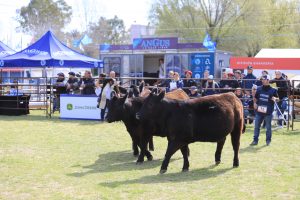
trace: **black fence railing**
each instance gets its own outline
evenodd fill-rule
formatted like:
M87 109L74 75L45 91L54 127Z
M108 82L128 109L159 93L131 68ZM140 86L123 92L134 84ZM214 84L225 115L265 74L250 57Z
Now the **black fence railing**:
M0 112L7 112L7 110L19 110L20 112L23 110L44 110L46 117L51 118L56 99L59 97L59 92L55 84L57 77L40 77L30 78L16 77L14 79L14 83L0 83ZM234 92L238 95L241 93L240 98L242 102L251 101L254 88L245 88L245 82L249 81L254 82L254 80L227 80L214 78L210 80L206 79L202 79L190 78L196 83L192 86L196 86L198 94L203 97L207 91L215 91L215 93ZM286 82L287 88L278 88L282 92L286 93L287 98L281 99L276 105L275 109L280 110L281 114L277 116L281 117L281 120L275 117L273 121L283 120L286 127L294 129L294 122L300 121L300 86L295 84L300 81L296 80L291 81L281 80L280 82ZM168 86L161 84L165 81L170 80L169 78L165 78L129 77L117 77L116 79L121 86L127 89L132 85L139 85L142 81L150 89L156 87L158 87L163 90ZM206 81L218 83L234 81L242 83L236 88L228 86L224 87L224 84L214 88L207 87ZM254 120L253 112L253 108L245 103L244 109L248 113L245 120L250 121ZM282 105L283 101L287 107L284 109L280 109L278 105ZM190 87L183 86L182 89L189 90L192 88ZM183 81L187 79L181 78ZM95 78L95 82L99 81Z

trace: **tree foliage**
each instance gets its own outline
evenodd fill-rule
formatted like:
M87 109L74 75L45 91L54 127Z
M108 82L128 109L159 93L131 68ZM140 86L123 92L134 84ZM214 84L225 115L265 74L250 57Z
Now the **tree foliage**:
M38 38L44 34L44 33L50 29L59 36L66 24L70 23L72 12L72 8L66 4L65 0L56 0L58 1L50 0L31 0L28 6L22 7L19 14L18 19L20 25L24 32L32 35L36 38Z
M259 1L245 0L157 0L152 6L150 14L150 18L152 22L157 28L157 34L162 35L170 35L177 36L186 41L201 41L207 31L211 35L212 39L216 41L219 49L231 51L238 55L254 56L261 48L291 48L300 47L299 39L300 37L300 17L299 2L296 0L263 0Z

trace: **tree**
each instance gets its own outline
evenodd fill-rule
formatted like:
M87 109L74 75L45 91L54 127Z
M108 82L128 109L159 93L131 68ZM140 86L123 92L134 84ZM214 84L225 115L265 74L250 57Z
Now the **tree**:
M150 18L152 22L157 28L157 34L162 35L174 35L189 41L198 41L203 39L206 32L211 35L212 39L216 41L218 49L231 51L238 55L254 56L262 48L291 48L299 46L299 14L300 16L298 0L263 0L259 1L245 0L157 0L152 6L150 14Z
M115 17L111 19L107 19L103 17L99 18L98 22L94 23L90 23L88 32L87 33L92 39L93 40L93 44L85 46L84 45L84 50L86 54L94 57L98 57L99 55L99 44L102 44L106 43L111 44L128 44L129 42L129 36L126 30L126 28L122 19L119 19L116 15Z
M72 12L71 6L68 6L64 0L56 0L58 1L50 0L31 0L28 6L22 7L19 15L17 19L23 31L24 32L33 35L36 39L43 35L46 31L51 30L57 35L61 35L62 31L66 24L70 23Z

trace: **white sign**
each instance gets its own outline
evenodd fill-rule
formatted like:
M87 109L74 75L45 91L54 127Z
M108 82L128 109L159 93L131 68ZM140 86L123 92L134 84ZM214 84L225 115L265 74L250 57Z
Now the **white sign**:
M65 119L83 119L100 120L100 110L97 106L97 96L91 96L71 95L61 95L60 98L60 118Z

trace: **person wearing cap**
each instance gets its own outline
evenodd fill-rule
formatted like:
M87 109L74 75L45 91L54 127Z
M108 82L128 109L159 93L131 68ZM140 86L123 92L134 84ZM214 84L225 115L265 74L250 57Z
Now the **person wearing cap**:
M73 72L69 72L68 75L69 73L69 78L66 84L66 89L69 94L79 94L80 90L79 91L78 79L76 78L76 74Z
M185 73L185 79L183 81L184 91L189 95L191 94L191 90L189 88L193 87L191 86L196 86L196 82L192 79L191 80L192 74L193 73L189 70L186 70Z
M248 66L247 69L247 74L243 79L242 84L242 88L249 90L251 90L253 84L255 84L257 78L255 78L257 77L253 75L253 68L252 66Z
M276 70L275 73L275 78L271 80L270 79L270 84L275 83L278 91L278 95L279 99L278 106L280 110L277 110L278 119L278 125L281 129L282 127L282 120L284 116L281 116L287 108L288 104L288 80L287 80L282 76L282 72L278 70Z
M205 84L203 95L204 96L212 95L214 94L218 94L219 92L219 87L218 83L213 80L214 79L213 75L209 75L206 83Z
M271 87L269 82L270 80L270 75L266 75L262 77L262 81L263 85L257 88L257 90L254 99L254 109L256 110L255 119L255 124L253 142L249 145L257 145L259 140L260 130L261 125L263 121L264 120L265 120L266 126L266 146L270 145L272 137L272 131L271 126L272 118L272 114L274 110L274 104L278 97L277 90Z
M56 80L56 81L53 86L54 91L53 108L53 113L60 110L60 94L64 94L67 93L66 88L66 84L65 77L64 73L61 72L56 75L58 76Z
M87 70L88 71L85 71L83 78L79 81L80 89L81 90L81 94L86 95L94 95L95 93L95 83L93 78L92 77L91 72Z
M193 98L200 97L200 94L198 92L197 86L191 86L189 90L190 90L189 97Z

